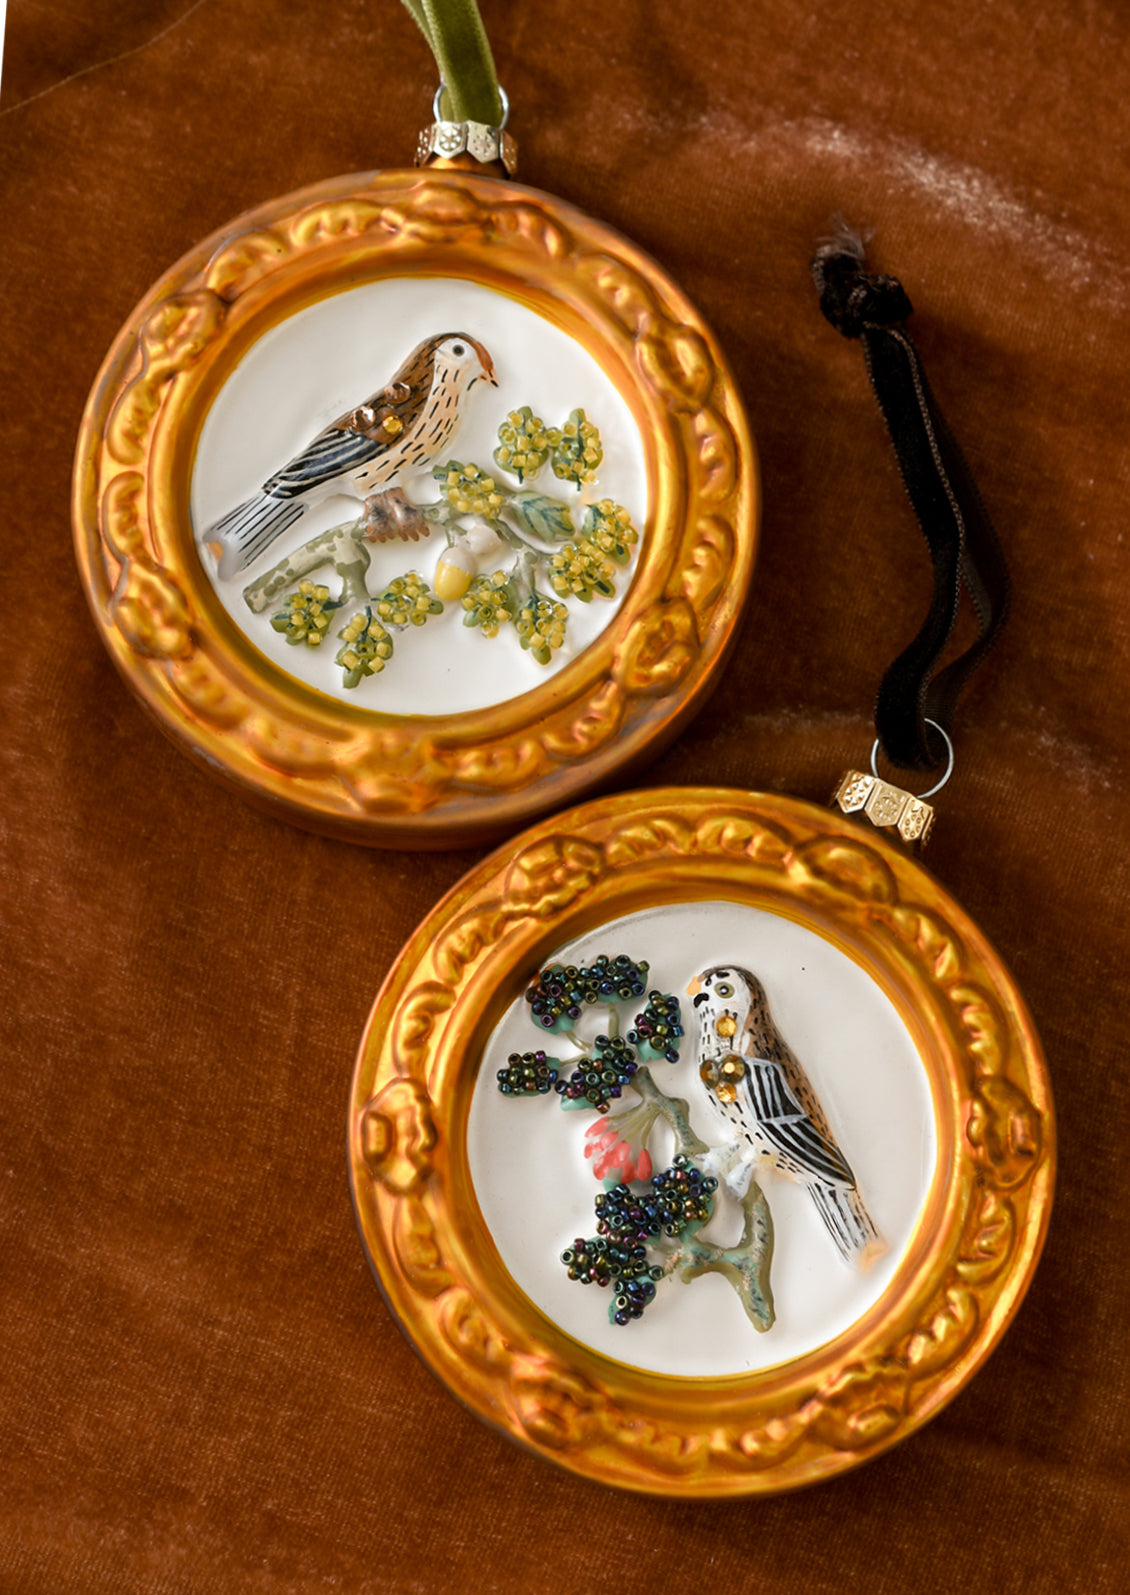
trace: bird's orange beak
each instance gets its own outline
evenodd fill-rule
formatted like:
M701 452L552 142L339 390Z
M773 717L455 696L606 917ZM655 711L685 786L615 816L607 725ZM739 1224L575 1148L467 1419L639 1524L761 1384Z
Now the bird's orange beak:
M693 997L701 992L701 977L696 976L690 983L686 989L686 995Z
M498 380L495 374L492 357L483 345L477 340L469 339L479 356L483 374L490 384L496 387L498 386Z

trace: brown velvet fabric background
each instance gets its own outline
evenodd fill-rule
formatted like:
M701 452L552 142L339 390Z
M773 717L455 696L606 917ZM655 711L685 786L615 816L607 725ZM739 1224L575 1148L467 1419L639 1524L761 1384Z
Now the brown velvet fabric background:
M347 1189L343 1126L352 1057L371 999L406 933L476 855L386 856L308 836L255 813L188 764L141 713L99 644L74 572L67 510L72 444L104 348L151 280L196 240L253 203L337 172L408 163L435 76L423 42L395 0L11 1L0 112L3 173L4 929L0 1143L0 1589L4 1595L501 1591L745 1589L779 1592L1122 1591L1129 1576L1130 1295L1126 773L1130 459L1126 119L1130 87L1130 13L1115 4L957 0L876 8L832 0L667 5L576 0L483 1L527 181L569 198L642 242L689 290L729 350L762 452L766 510L755 590L737 655L706 713L650 773L655 781L764 785L823 800L840 769L865 757L877 676L926 606L928 569L856 350L823 323L806 272L811 246L836 211L877 229L872 259L904 276L927 369L992 508L1015 570L1015 609L1006 637L970 696L930 863L1010 961L1041 1026L1058 1098L1062 1169L1050 1240L1030 1295L996 1354L970 1387L918 1437L836 1483L780 1500L713 1506L611 1496L514 1448L459 1409L416 1358L385 1310L357 1243ZM325 918L328 900L352 905L348 950Z

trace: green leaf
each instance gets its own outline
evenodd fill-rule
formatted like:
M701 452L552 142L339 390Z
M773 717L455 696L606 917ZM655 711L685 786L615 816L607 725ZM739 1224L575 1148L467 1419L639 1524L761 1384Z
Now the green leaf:
M599 430L586 417L583 409L573 409L554 446L552 456L552 470L559 479L572 482L579 490L583 483L595 480L597 470L603 459L603 451Z
M638 533L631 523L627 511L611 500L603 500L587 507L582 529L583 535L593 541L604 555L620 565L627 565L631 558L631 549L638 541Z
M576 535L569 507L558 499L530 491L517 491L510 496L508 508L519 525L519 529L542 541L560 541Z

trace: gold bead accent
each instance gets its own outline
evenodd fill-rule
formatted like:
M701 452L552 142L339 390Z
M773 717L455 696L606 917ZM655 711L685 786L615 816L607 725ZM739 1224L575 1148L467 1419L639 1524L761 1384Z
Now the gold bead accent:
M404 424L400 417L390 413L381 420L381 430L390 438L396 438L404 431Z
M731 1038L736 1033L736 1020L730 1015L724 1014L716 1021L715 1028L718 1035L724 1038Z

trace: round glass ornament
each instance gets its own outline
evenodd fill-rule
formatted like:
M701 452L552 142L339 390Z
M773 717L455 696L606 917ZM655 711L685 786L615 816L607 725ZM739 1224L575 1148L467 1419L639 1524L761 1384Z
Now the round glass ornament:
M386 846L441 847L487 842L649 760L680 731L713 686L733 640L754 560L760 497L755 455L736 389L716 342L691 305L654 262L614 232L563 202L487 173L443 164L337 178L254 209L192 250L153 287L115 340L88 402L78 443L73 504L78 563L98 627L122 675L175 743L255 803L325 834ZM432 425L415 401L421 361L430 383L443 364L465 366L450 392L452 425ZM272 519L259 541L260 508L273 482ZM371 434L377 466L356 462Z
M473 869L419 926L378 994L357 1059L350 1104L350 1176L363 1244L388 1303L421 1356L462 1402L517 1442L575 1473L631 1491L699 1497L769 1494L835 1476L913 1433L966 1383L998 1342L1020 1302L1044 1242L1054 1176L1054 1129L1047 1071L1031 1020L1011 977L975 925L908 851L846 817L788 797L702 788L652 791L599 800L542 823ZM742 1049L726 1008L713 1023L755 1077L767 1058L800 1060L818 1104L803 1116L850 1160L870 1231L840 1250L809 1184L785 1177L764 1154L745 1156L747 1186L724 1143L734 1132L707 1037L708 987L730 1001L743 982L766 993L779 1033ZM684 1021L674 1060L642 1048L627 1110L592 1059L607 1061L583 997L570 1017L569 995L601 981L618 959L629 968L621 1008L671 1014L668 995L679 995ZM718 1182L709 1224L650 1231L645 1255L659 1275L610 1261L618 1212L670 1190L681 1152ZM603 1119L555 1111L568 1033L577 1036ZM640 1107L650 1101L668 1124L640 1135ZM783 1111L775 1118L791 1135L803 1115Z

